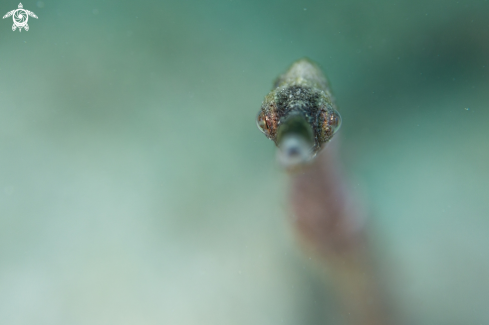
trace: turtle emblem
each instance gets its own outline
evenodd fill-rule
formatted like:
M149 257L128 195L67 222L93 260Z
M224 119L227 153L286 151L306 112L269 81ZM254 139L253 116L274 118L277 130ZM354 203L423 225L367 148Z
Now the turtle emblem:
M29 29L29 25L27 24L29 15L30 16L37 19L38 19L37 15L34 13L30 11L23 9L23 7L22 3L19 3L18 8L9 12L3 16L3 19L7 18L11 16L13 17L13 21L12 30L14 31L18 28L20 33L23 27L27 32Z

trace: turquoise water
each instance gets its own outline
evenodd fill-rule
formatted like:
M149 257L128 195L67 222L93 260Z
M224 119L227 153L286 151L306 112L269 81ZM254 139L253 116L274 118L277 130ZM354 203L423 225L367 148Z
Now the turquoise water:
M370 212L371 235L382 278L400 324L484 324L489 322L488 180L489 26L488 1L349 1L165 1L29 1L22 4L40 18L29 18L29 31L12 32L12 18L0 20L0 324L340 324L337 303L311 261L298 247L287 218L287 177L275 163L275 147L256 129L255 116L275 77L303 55L320 63L329 79L344 121L339 133L341 156L351 187L361 194ZM1 2L2 15L18 7L16 2Z

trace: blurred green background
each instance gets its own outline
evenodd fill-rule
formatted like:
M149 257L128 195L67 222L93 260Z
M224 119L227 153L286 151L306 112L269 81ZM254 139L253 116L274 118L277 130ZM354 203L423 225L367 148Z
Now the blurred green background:
M0 20L0 324L341 324L331 286L298 247L287 217L287 177L275 164L275 148L255 127L255 116L275 77L304 55L318 62L328 75L343 119L340 142L342 161L351 185L367 202L379 274L400 324L489 324L489 110L489 1L386 1L233 1L23 1L24 8L35 12L40 19L29 18L30 31L11 32L12 18ZM1 15L18 7L17 1L1 1Z

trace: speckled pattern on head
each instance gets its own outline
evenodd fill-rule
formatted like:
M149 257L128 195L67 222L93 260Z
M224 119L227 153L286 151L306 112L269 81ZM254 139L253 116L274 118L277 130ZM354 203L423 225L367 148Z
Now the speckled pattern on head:
M292 132L299 133L311 142L314 155L318 153L325 144L330 140L341 125L341 118L337 110L326 78L319 67L314 62L304 58L293 63L287 72L278 77L274 84L274 89L265 97L257 118L257 124L261 131L279 147L284 132ZM289 127L292 120L299 119L305 121L306 127L301 130Z

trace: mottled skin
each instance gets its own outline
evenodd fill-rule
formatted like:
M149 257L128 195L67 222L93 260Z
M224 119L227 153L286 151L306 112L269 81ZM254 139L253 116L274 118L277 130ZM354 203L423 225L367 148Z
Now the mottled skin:
M274 89L265 97L257 118L257 124L261 131L278 146L285 135L295 133L304 137L312 145L312 152L315 156L331 138L341 125L341 118L336 108L327 80L319 67L313 62L307 59L301 59L292 64L286 73L277 78L274 84Z

